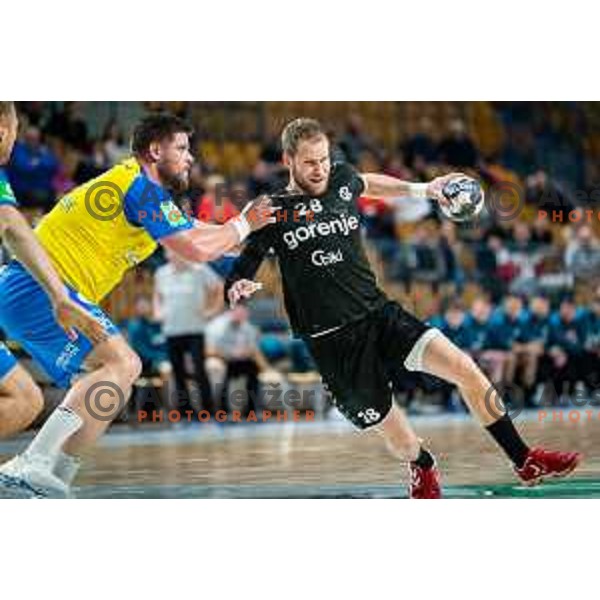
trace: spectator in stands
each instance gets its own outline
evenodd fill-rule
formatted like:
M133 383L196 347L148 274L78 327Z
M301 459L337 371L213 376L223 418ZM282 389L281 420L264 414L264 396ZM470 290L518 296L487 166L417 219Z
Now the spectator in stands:
M156 312L163 324L163 332L167 339L167 347L174 374L178 401L178 409L182 414L190 410L194 411L187 383L186 357L189 356L193 365L192 377L199 390L202 408L212 413L214 408L212 391L205 366L205 331L208 321L222 310L223 286L222 281L208 265L188 263L167 250L166 255L168 263L157 270L155 274L155 302Z
M396 238L396 211L388 202L381 200L362 197L358 201L358 208L362 218L360 223L364 226L367 237L370 239L384 261L388 263L392 261L397 253L398 249L398 241Z
M523 319L523 324L518 330L513 347L516 358L516 369L522 368L523 372L522 379L524 395L526 402L531 405L538 403L541 398L541 391L540 387L549 377L551 367L547 353L547 349L550 331L550 302L546 297L539 295L533 297L529 303L529 309ZM536 384L538 388L536 393Z
M535 138L533 133L526 125L510 126L505 131L506 143L502 152L502 163L511 170L523 175L530 173L532 168L536 166L535 147Z
M382 160L382 153L380 148L370 136L365 131L362 119L357 113L349 117L344 134L339 139L338 145L344 154L347 161L355 165L359 163L362 154L366 152L374 154L378 160Z
M410 244L408 262L409 271L407 274L410 279L417 281L430 283L436 286L440 283L446 280L446 270L445 257L439 242L439 236L432 229L432 227L425 224L419 224L415 230Z
M73 148L83 152L89 151L89 142L87 125L81 113L81 106L79 102L64 102L62 110L56 109L51 116L46 128L48 135L60 139Z
M490 348L501 354L503 367L502 377L499 381L509 383L514 383L516 364L516 356L514 349L515 342L521 335L522 329L525 325L526 315L523 310L523 300L515 294L510 294L505 297L502 306L497 309L490 320L490 335L488 341Z
M552 231L550 226L551 222L548 218L537 218L532 222L531 241L539 247L548 246L553 243Z
M480 156L474 143L467 133L465 124L461 119L456 119L451 122L448 135L441 141L438 152L440 161L445 164L453 167L474 169L477 165Z
M463 287L465 280L465 276L459 260L462 249L462 243L458 237L455 223L449 220L444 220L441 225L439 242L441 251L444 258L446 280L452 283L456 286L458 293L462 292Z
M474 251L476 278L479 283L488 294L496 301L500 298L507 288L507 280L503 270L509 261L509 254L501 237L493 233L487 234L483 229L475 234L474 239Z
M214 174L207 177L205 188L205 192L197 206L197 217L200 221L215 223L224 223L234 216L238 215L238 210L231 200L231 190L224 177L220 175Z
M595 291L591 301L590 308L585 315L585 325L582 329L583 337L583 354L580 364L580 378L588 387L593 392L595 401L600 400L600 286L598 286Z
M575 238L569 243L566 249L564 258L567 269L571 273L578 279L589 279L600 276L600 244L591 226L584 224L576 231Z
M517 221L513 228L513 240L509 246L508 261L512 266L514 270L514 276L511 281L511 291L520 294L526 294L534 292L536 288L536 279L541 262L543 257L541 253L531 241L531 232L528 224L522 221Z
M101 142L103 147L104 153L108 162L111 166L125 159L129 154L129 149L125 141L125 137L115 120L111 120L107 124L104 130Z
M526 179L525 196L527 203L533 205L539 210L544 210L553 221L563 223L568 223L567 214L575 208L565 189L557 181L550 178L546 172L542 169L538 169ZM553 219L553 213L557 215L557 219Z
M452 342L462 348L466 348L470 346L471 340L469 328L466 325L466 319L467 315L464 308L462 301L458 299L450 301L444 315L441 326L441 329Z
M256 197L263 194L285 186L286 180L285 176L287 172L282 163L281 156L281 148L278 140L268 143L262 150L259 160L254 167L250 176L247 182L248 189L251 197Z
M110 168L111 164L106 154L104 145L98 141L93 143L91 153L83 156L82 160L79 161L75 174L75 181L78 186L93 179L105 172Z
M207 333L209 353L222 359L226 365L226 374L221 397L221 408L228 413L232 407L230 401L230 382L237 377L244 377L246 381L247 402L245 416L251 411L257 412L258 376L260 372L271 371L269 364L259 348L260 330L250 323L248 310L246 306L238 304L235 308L221 315L210 324ZM241 411L241 406L235 401L233 408Z
M568 298L561 302L559 310L551 315L550 322L549 344L550 348L549 353L553 363L552 379L556 393L560 397L570 392L577 380L580 370L578 361L582 360L585 322L572 299Z
M295 373L304 373L317 371L316 365L310 353L306 344L302 339L296 338L292 338L289 343L288 350L290 358L290 372Z
M505 365L507 358L507 353L503 350L498 348L494 341L492 320L493 306L487 295L474 299L469 313L465 321L465 328L467 329L469 342L465 349L477 360L487 374L492 382L500 382L504 380Z
M425 172L426 166L437 161L438 151L433 135L433 125L430 118L425 116L420 119L418 132L409 138L402 144L401 149L404 155L406 165L418 173Z
M17 142L14 149L10 165L10 173L15 193L23 206L47 209L53 205L55 200L55 190L53 184L53 180L59 168L58 160L53 153L42 141L41 131L36 126L29 126L24 133L23 139Z
M160 322L154 318L152 303L146 296L138 296L135 301L134 310L134 317L127 321L125 327L127 339L142 361L142 377L147 378L158 377L162 380L164 389L166 389L171 369L168 357L166 342Z

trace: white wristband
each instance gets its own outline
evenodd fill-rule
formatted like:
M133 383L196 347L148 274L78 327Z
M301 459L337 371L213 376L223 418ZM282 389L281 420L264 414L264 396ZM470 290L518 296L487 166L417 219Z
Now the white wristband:
M429 197L428 190L428 183L410 183L408 186L408 196L419 199L426 199Z
M244 241L251 232L251 228L245 216L241 215L230 220L235 227L240 239L240 243Z

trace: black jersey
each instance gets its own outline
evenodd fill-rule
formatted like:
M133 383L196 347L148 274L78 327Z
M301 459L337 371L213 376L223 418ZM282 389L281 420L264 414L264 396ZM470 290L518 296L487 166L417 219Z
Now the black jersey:
M357 201L364 190L363 180L349 164L337 164L332 167L328 189L321 197L298 195L274 200L274 205L283 207L278 214L278 222L252 234L228 278L226 290L237 280L253 278L265 255L272 249L277 256L282 279L286 309L294 332L302 337L322 333L360 319L385 304L387 298L378 287L375 276L369 264L362 244Z

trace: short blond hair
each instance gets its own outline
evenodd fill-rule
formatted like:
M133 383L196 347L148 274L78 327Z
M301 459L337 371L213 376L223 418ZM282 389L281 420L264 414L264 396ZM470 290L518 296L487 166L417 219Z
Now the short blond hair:
M318 120L310 118L297 118L286 125L282 133L281 142L283 152L293 156L297 151L301 141L314 139L326 135L325 131Z
M3 119L12 115L16 113L15 103L12 101L0 101L0 119Z

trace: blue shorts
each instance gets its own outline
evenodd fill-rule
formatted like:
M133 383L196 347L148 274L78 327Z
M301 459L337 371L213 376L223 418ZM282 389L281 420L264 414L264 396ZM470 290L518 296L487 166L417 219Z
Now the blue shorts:
M78 331L76 340L70 340L63 328L57 323L48 297L45 291L19 262L13 261L0 269L0 327L5 333L7 338L19 343L24 349L60 388L69 388L73 376L81 372L83 363L93 348L91 341ZM109 335L115 335L120 332L114 324L100 308L69 288L71 298L102 324ZM2 369L0 365L0 377L2 377Z
M0 342L0 383L13 369L17 364L17 362L15 358L4 344Z

